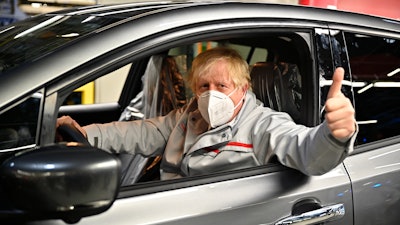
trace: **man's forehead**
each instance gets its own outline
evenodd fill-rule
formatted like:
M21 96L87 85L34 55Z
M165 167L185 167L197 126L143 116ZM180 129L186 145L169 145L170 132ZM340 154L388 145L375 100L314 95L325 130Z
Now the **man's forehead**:
M226 62L224 61L217 61L211 65L210 66L204 73L202 77L213 78L218 79L231 80L230 77L229 70Z

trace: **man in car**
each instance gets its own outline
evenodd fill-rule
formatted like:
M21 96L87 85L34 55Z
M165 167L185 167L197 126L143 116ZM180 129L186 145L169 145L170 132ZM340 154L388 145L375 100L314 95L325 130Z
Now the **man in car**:
M186 105L182 108L171 111L167 116L126 122L116 122L105 124L97 124L81 127L72 118L65 116L58 119L57 126L64 124L72 124L80 130L93 146L112 152L125 152L148 156L163 155L161 166L161 179L168 179L250 167L265 164L275 157L284 165L298 170L308 175L319 175L327 172L338 165L352 151L356 129L356 124L354 116L354 109L349 100L341 92L341 83L345 72L340 68L336 69L325 106L326 120L318 126L310 128L294 123L288 114L274 111L269 108L262 106L251 91L250 83L249 66L236 51L228 48L214 48L198 55L193 62L189 81L195 97Z

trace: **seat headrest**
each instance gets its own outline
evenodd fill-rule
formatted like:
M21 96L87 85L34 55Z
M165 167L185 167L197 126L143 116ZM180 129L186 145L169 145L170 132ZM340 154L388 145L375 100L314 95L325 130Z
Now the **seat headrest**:
M252 66L252 69L250 74L252 82L253 91L258 99L263 102L265 107L266 106L277 111L281 111L289 113L295 122L299 122L300 118L301 103L302 97L301 77L297 65L283 62L277 64L270 62L258 62Z
M263 102L265 106L269 107L275 110L279 110L278 107L278 103L276 102L276 98L274 88L274 76L280 76L280 72L278 68L274 63L268 62L258 62L253 65L250 73L253 91L258 99Z

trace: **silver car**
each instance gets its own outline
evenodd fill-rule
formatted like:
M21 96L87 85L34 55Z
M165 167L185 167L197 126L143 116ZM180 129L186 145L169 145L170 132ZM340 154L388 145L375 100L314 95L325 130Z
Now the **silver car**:
M240 2L197 2L143 2L121 5L83 7L34 17L0 28L0 218L1 224L153 224L227 224L231 225L270 224L310 224L397 225L400 220L400 105L400 21L332 10L286 5ZM334 69L340 65L346 72L342 91L354 103L359 130L354 152L336 168L322 176L308 176L283 166L274 160L268 165L173 180L159 180L159 157L145 158L139 155L113 155L90 146L74 129L67 127L55 128L56 119L63 115L70 115L82 125L123 120L135 120L165 114L185 103L192 95L186 84L187 73L195 56L201 51L220 45L235 48L251 66L253 90L265 105L279 111L288 112L296 122L309 126L315 126L324 120L324 105ZM57 135L61 135L72 142L58 142Z

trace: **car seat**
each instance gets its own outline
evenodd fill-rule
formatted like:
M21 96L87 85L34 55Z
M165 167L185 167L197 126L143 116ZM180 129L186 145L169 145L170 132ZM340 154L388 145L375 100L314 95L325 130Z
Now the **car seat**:
M257 62L252 67L250 75L251 77L253 91L258 99L266 106L271 108L277 111L286 112L292 117L295 122L299 123L300 121L301 104L302 96L301 76L296 64L281 62L277 63L269 62Z
M143 89L129 104L121 115L120 121L125 121L150 118L165 115L172 110L181 107L186 103L186 99L184 81L183 77L180 73L176 63L173 57L165 55L153 55L149 60L144 74L142 77L143 85ZM143 181L151 180L155 178L159 178L159 164L161 156L147 158L141 155L121 154L119 156L122 166L122 185L124 186Z
M274 77L280 76L280 72L278 68L275 63L269 62L258 62L252 66L251 75L250 73L252 83L252 87L253 91L256 95L257 99L263 102L264 105L273 109L278 110L279 106L278 107L277 97L275 96L274 83Z

